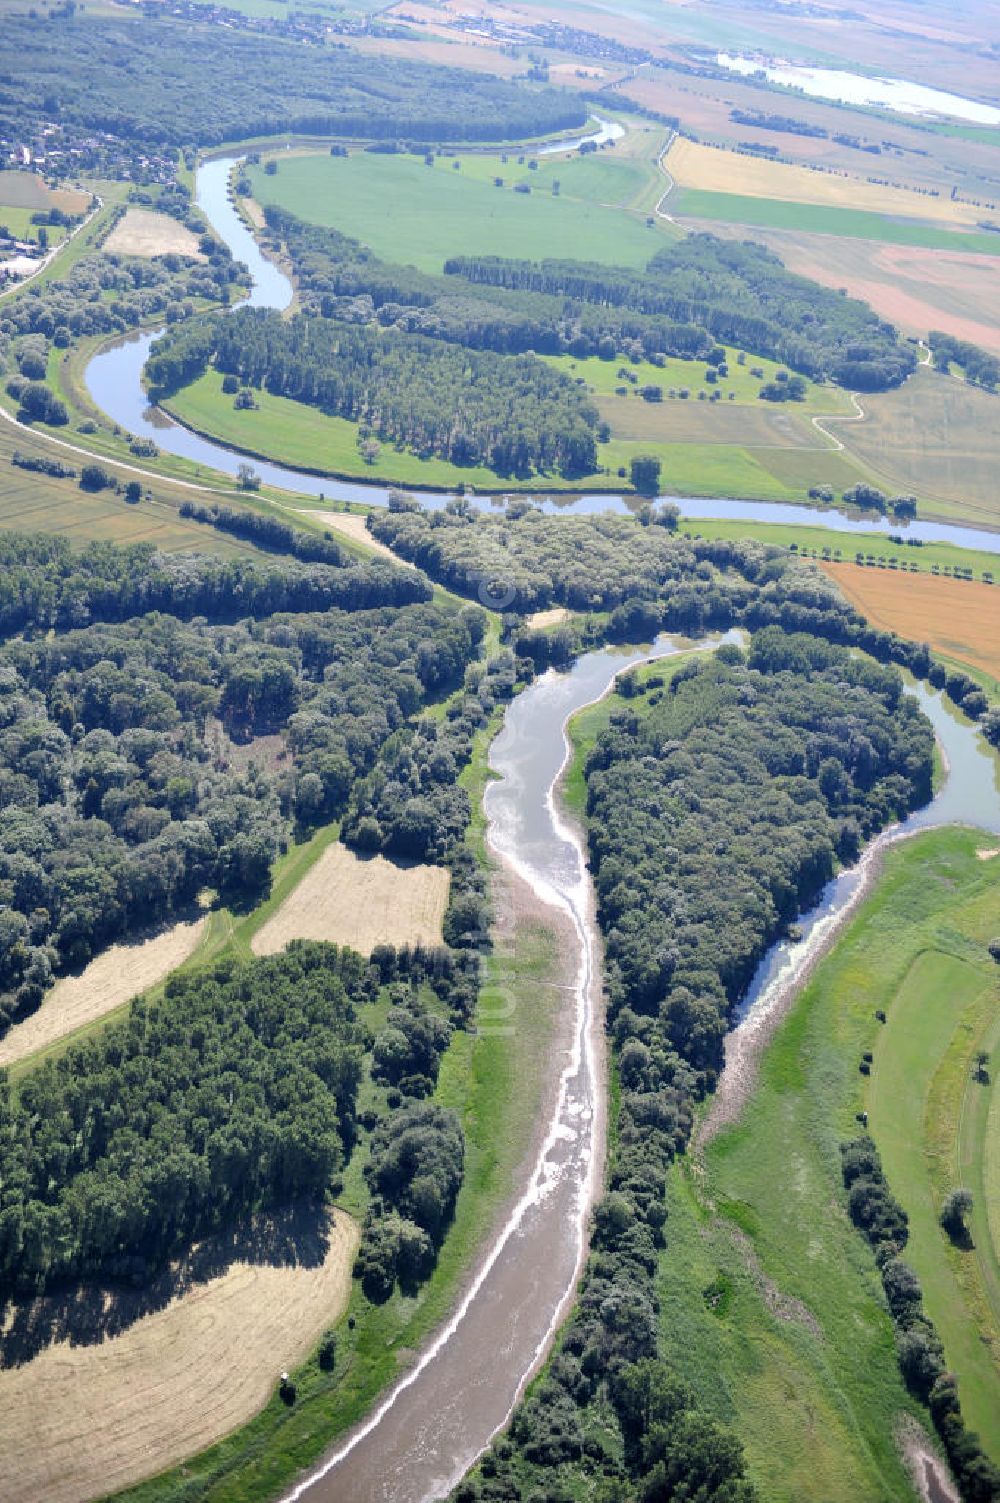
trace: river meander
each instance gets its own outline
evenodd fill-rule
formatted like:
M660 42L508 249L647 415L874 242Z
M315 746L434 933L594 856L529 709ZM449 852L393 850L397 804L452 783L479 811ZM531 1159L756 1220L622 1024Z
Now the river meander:
M235 478L246 457L177 423L158 408L150 407L141 376L151 344L163 330L158 329L128 336L104 348L89 361L85 373L86 386L95 404L129 434L153 440L163 452L187 459L204 470L206 484L223 476ZM723 518L798 525L814 524L871 541L895 532L926 543L941 542L1000 553L1000 533L920 520L905 527L886 518L852 518L833 508L815 509L792 504L716 498L710 500L667 495L692 520ZM265 256L231 201L229 185L231 173L239 158L232 155L202 162L196 177L196 200L214 229L236 258L249 266L252 284L249 301L252 306L286 309L295 292L287 274ZM254 458L253 466L264 484L298 494L383 507L390 491L383 485L343 481ZM577 495L539 495L533 498L547 513L628 513L635 499L613 494L596 493ZM426 491L418 497L429 510L445 506L452 493ZM479 505L504 504L504 497L480 498ZM566 142L553 144L553 149L568 147Z

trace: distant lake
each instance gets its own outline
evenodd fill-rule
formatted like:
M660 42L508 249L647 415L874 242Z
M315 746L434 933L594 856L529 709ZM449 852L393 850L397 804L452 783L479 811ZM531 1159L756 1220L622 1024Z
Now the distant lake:
M902 114L927 118L956 119L983 126L1000 126L1000 108L950 93L896 78L868 77L848 72L788 63L780 60L766 61L759 57L721 52L716 57L720 66L745 76L764 73L769 82L800 90L811 96L866 107L884 108Z

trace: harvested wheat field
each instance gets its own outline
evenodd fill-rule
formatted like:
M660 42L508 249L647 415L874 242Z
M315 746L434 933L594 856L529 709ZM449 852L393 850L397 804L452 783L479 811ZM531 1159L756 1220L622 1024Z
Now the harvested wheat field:
M1000 679L1000 587L925 574L905 574L851 564L823 565L846 596L875 626L927 644L935 649Z
M168 215L131 207L109 236L103 248L108 252L140 256L150 258L171 252L197 260L206 260L204 254L200 251L197 237L186 227Z
M381 856L360 856L337 842L328 847L298 886L252 939L253 952L262 955L277 953L295 938L335 942L368 955L378 943L440 945L450 882L448 871L439 867L390 861Z
M52 1044L112 1012L164 978L192 954L203 936L207 916L177 925L142 941L113 946L92 960L79 975L62 978L45 997L40 1007L21 1023L16 1024L0 1041L0 1066L8 1066Z
M665 159L666 168L679 186L724 193L901 216L972 228L983 213L974 206L901 188L888 187L847 176L759 158L677 138Z
M555 607L547 609L536 611L527 618L526 624L530 630L542 630L562 623L569 619L570 612L565 607Z
M247 1234L209 1240L144 1291L84 1292L43 1297L8 1310L3 1336L4 1368L0 1373L0 1495L6 1503L84 1503L133 1484L189 1457L251 1418L269 1400L281 1370L299 1363L346 1306L359 1233L346 1214L299 1210L256 1218Z
M374 538L367 530L364 516L355 514L308 510L301 514L321 522L332 531L340 534L351 541L363 544L366 548L391 560L402 567L415 568L412 564L396 555L388 546Z

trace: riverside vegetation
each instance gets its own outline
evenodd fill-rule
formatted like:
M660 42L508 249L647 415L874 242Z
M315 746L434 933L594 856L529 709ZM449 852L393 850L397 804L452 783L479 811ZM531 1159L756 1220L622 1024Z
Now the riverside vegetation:
M659 1256L664 1166L685 1145L695 1101L711 1086L728 1011L753 960L832 868L930 786L927 727L901 704L896 676L829 643L777 630L805 628L935 672L926 652L867 627L823 578L785 553L751 544L694 543L624 518L550 519L516 505L509 516L477 519L458 502L436 522L397 507L380 521L445 544L425 565L471 594L475 566L494 576L501 552L525 606L573 596L567 543L602 613L540 634L511 612L502 623L509 647L483 662L484 613L432 595L422 572L358 562L316 535L325 563L256 554L235 563L97 546L78 554L52 540L11 537L5 545L5 846L7 1017L34 1006L53 971L77 962L155 912L169 914L210 885L246 904L267 891L271 863L294 829L337 818L354 846L447 864L452 882L441 956L379 947L368 962L310 946L279 960L193 973L91 1043L74 1045L6 1102L8 1143L25 1169L5 1190L8 1278L135 1277L234 1213L335 1186L360 1125L368 1162L358 1279L370 1303L419 1286L435 1264L462 1179L462 1136L432 1095L443 1048L471 1016L489 908L483 872L464 838L474 810L461 776L494 709L549 660L567 661L587 642L742 623L757 629L751 664L727 649L716 666L680 676L657 746L699 747L698 734L729 737L715 762L699 756L656 805L714 857L677 869L680 896L662 911L667 927L691 915L675 960L667 940L640 956L625 912L608 938L616 1018L637 1017L635 1042L650 1053L648 1090L631 1073L616 1128L621 1168L595 1221L595 1251L582 1298L587 1316L500 1448L495 1482L528 1468L595 1462L611 1484L655 1490L673 1472L717 1478L716 1497L749 1497L736 1442L710 1422L658 1362L651 1277ZM282 1085L261 1066L252 1097L221 1098L203 1124L196 1100L228 1076L234 1053L286 1047L282 1023L255 1001L260 990L281 992L284 964L326 976L289 1050L304 1087L280 1134L259 1136L258 1102L281 1118ZM759 872L759 886L725 953L708 942L717 925L698 919L699 894L744 891L722 874L735 860ZM720 801L722 767L748 758L732 799L755 787L754 809L789 835L785 855L761 866L750 820L746 848L731 837L751 812ZM276 772L214 767L205 733L218 720L233 741L279 736L287 752ZM219 1032L186 1085L184 1146L163 1138L179 1055ZM311 1155L299 1149L309 1114L334 1091L341 1128ZM378 1093L376 1109L351 1105L358 1049ZM315 1052L317 1018L333 1018L344 1049ZM125 1118L102 1108L139 1070ZM276 550L295 546L264 521L245 528ZM643 861L674 860L677 840L648 840ZM973 711L975 687L954 676L950 691ZM378 995L378 1026L369 1034L354 1025ZM614 1417L598 1455L590 1416ZM597 868L602 895L618 860L609 849ZM658 978L677 991L660 1017Z
M727 1026L764 950L815 898L840 859L853 857L861 840L929 797L934 737L919 710L904 700L899 675L826 642L770 627L754 635L748 655L727 645L709 659L623 678L620 703L584 764L586 827L605 947L610 1029L618 1084L606 1194L594 1211L592 1248L576 1307L542 1379L476 1474L453 1495L458 1502L577 1496L584 1479L592 1497L658 1503L686 1495L729 1502L756 1497L736 1438L707 1413L660 1355L658 1269L670 1276L670 1218L663 1191L669 1165L687 1144L698 1104L714 1086Z

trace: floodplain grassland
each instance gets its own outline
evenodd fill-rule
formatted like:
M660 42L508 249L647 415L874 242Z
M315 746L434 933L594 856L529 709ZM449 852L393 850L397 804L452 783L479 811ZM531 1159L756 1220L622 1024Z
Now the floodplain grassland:
M927 1100L941 1056L907 1057L889 1085L878 1079L909 1023L893 1011L906 1000L908 975L918 956L933 950L976 973L977 983L960 1004L936 986L919 1000L930 1028L937 1008L954 1009L949 1041L990 978L987 933L995 919L995 877L975 853L989 840L971 831L947 829L920 836L888 851L884 877L802 992L762 1060L758 1086L739 1123L712 1141L697 1172L678 1164L668 1194L671 1208L662 1284L664 1341L718 1416L734 1423L746 1444L751 1471L774 1500L803 1497L893 1499L909 1495L892 1440L899 1415L919 1414L897 1372L893 1337L871 1252L845 1215L838 1144L859 1131L854 1114L867 1105L892 1190L911 1214L912 1237L905 1254L923 1280L926 1307L944 1341L947 1363L958 1371L963 1409L990 1449L996 1450L1000 1375L969 1363L980 1307L957 1295L943 1268L953 1260L934 1217L916 1216L929 1153ZM908 1163L896 1158L892 1145L905 1103L917 1134ZM865 1050L879 1050L869 1088L857 1067ZM879 1006L889 1015L884 1031L874 1017Z
M839 425L834 429L858 464L868 470L888 492L917 494L922 516L1000 530L1000 494L996 479L1000 462L1000 398L927 368L919 368L900 389L865 395L862 399L865 421Z
M606 360L599 357L577 358L571 355L545 356L546 362L574 379L583 380L599 398L612 398L624 384L634 392L646 385L660 386L666 395L670 388L689 388L694 396L704 387L708 393L719 389L724 407L748 405L760 410L782 406L793 412L849 413L852 409L846 393L839 387L807 379L804 401L785 404L772 404L760 401L761 386L774 380L782 365L772 360L722 345L726 352L727 375L717 375L716 386L705 382L706 372L713 369L703 361L667 357L661 367L648 361Z
M353 152L343 159L309 153L282 153L278 158L278 174L269 177L262 166L248 170L256 200L263 205L275 204L314 224L330 226L363 242L385 260L411 264L427 272L440 272L450 255L485 254L514 257L579 259L643 267L663 244L666 229L645 224L645 215L622 212L655 181L655 142L645 163L610 150L595 157L542 157L536 170L529 169L530 149L493 156L466 155L436 158L429 168L420 155ZM532 188L530 193L515 192L515 184Z

